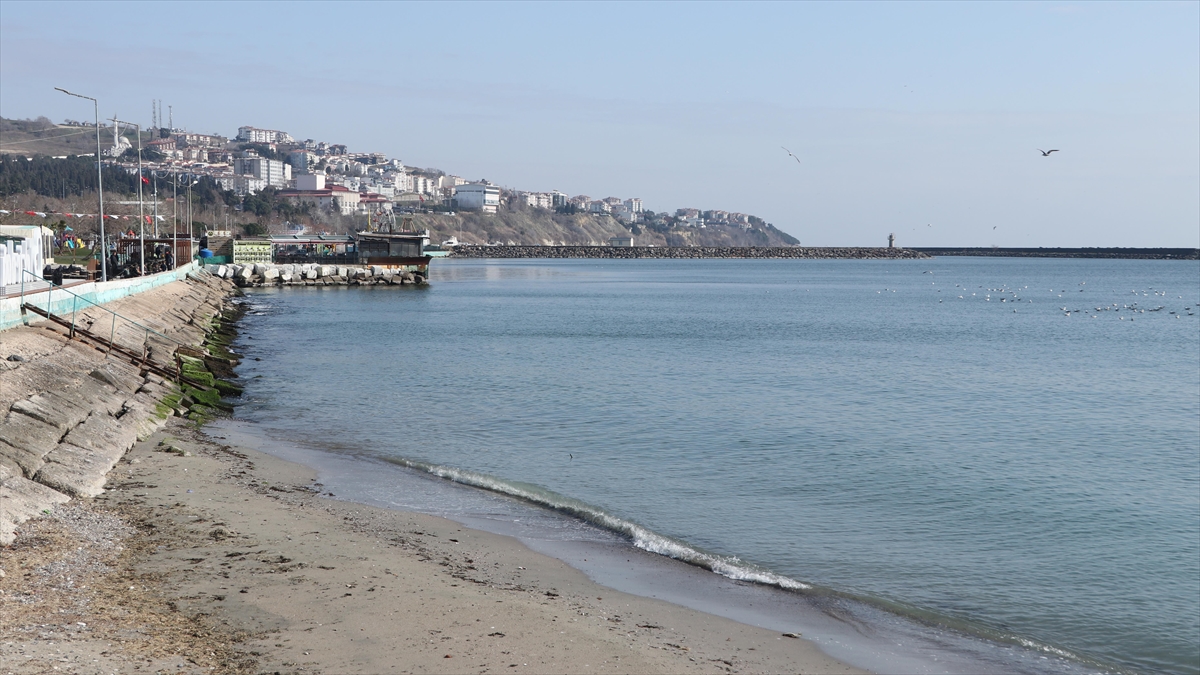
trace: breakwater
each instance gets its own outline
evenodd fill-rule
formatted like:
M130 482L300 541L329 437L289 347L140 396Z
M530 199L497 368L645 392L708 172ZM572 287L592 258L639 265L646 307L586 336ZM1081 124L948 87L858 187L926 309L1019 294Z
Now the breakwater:
M919 251L932 256L1024 257L1118 259L1171 259L1194 260L1200 259L1200 249L1190 248L1132 248L1116 247L1096 248L1092 247L1070 248L1009 248L987 247L918 247L909 250Z
M216 378L231 376L236 357L224 349L229 340L226 321L236 318L225 302L236 289L230 283L203 272L192 272L187 277L98 307L81 308L73 317L79 333L48 320L5 330L0 355L0 504L0 546L11 543L19 524L71 499L95 497L103 492L108 473L137 440L146 438L175 414L201 422L222 407L221 394L237 394L239 389ZM177 382L160 375L178 369L184 376Z
M257 263L244 265L233 264L211 266L207 269L219 278L228 279L240 287L348 285L394 285L417 286L427 284L426 274L419 270L404 270L377 265L369 266L326 265L314 263L302 264L279 264Z
M662 247L636 246L631 247L585 246L495 246L457 245L449 256L461 258L568 258L623 259L651 258L656 259L695 259L714 258L759 259L921 259L931 257L914 249L890 248L835 247Z

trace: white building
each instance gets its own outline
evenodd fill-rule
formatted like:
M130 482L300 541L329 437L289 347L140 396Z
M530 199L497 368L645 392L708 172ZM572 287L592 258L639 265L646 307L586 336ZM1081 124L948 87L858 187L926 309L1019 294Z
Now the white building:
M553 208L553 199L550 193L522 193L522 197L526 205L531 207L549 209Z
M280 161L253 156L252 157L238 158L234 159L234 174L250 176L266 181L267 185L283 188L288 186L291 179L291 166Z
M320 157L314 152L307 150L297 150L289 153L289 161L293 169L297 173L307 173L312 170L318 164Z
M478 209L485 213L497 213L500 200L500 187L482 182L480 183L468 183L461 185L456 188L455 200L458 207L466 209Z
M324 190L326 187L325 174L321 172L316 172L302 175L296 177L296 190L307 191Z
M632 198L625 201L624 204L629 212L635 214L644 212L641 198Z
M283 131L262 129L248 126L239 127L237 141L252 143L294 143L294 139L288 134Z

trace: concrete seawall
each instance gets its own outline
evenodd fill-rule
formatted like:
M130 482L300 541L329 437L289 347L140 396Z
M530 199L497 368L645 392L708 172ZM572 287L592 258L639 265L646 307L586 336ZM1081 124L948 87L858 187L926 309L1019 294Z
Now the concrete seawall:
M460 245L455 247L449 257L466 258L565 258L632 259L648 258L671 259L731 258L736 259L921 259L931 257L913 249L889 248L858 248L848 247L826 248L802 247L640 247L572 246L484 246Z
M68 338L68 329L26 313L27 325L0 331L0 467L0 546L12 543L17 525L63 502L100 495L108 472L132 445L160 428L171 415L183 413L187 395L174 383L153 373L152 369L96 344ZM202 346L216 326L233 285L204 272L183 272L183 278L163 276L131 280L142 284L103 285L84 291L98 298L115 297L102 308L77 306L76 325L114 338L113 342L160 368L175 368L177 348L203 360ZM53 312L71 314L70 300L55 300ZM50 299L44 294L28 300L41 307ZM124 318L114 322L108 309Z

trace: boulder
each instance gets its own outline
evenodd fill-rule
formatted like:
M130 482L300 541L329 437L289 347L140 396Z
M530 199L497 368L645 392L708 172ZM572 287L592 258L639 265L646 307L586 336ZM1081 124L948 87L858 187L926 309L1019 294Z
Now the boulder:
M275 269L266 269L263 273L264 280L268 281L272 281L280 277L280 272Z
M284 283L290 283L293 279L293 274L289 271L287 272L283 272L280 276L280 280Z
M307 271L304 276L306 280L315 280L318 276L318 270L314 268L310 267Z

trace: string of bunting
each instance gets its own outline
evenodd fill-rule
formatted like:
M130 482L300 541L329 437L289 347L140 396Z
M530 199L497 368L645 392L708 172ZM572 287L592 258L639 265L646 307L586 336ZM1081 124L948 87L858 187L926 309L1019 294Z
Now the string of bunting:
M22 214L44 218L51 216L60 216L70 218L94 218L98 214L58 212L50 211L46 212L36 211L12 211L0 209L0 215L8 215L14 213ZM121 220L137 220L138 216L105 214L104 219ZM155 216L145 215L144 217L147 224L152 223ZM160 215L156 218L161 222L165 222L167 217Z

